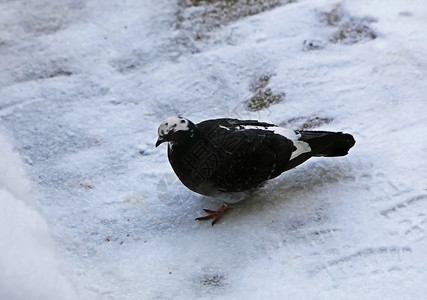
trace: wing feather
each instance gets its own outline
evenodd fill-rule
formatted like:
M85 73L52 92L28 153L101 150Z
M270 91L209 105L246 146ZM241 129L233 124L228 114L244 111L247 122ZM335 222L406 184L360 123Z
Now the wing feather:
M225 157L222 163L224 165L218 169L213 175L214 180L221 191L232 191L236 192L257 187L267 180L275 177L281 174L283 167L289 160L293 150L293 143L288 139L273 132L259 129L245 130L235 130L231 132L225 129L220 128L214 133L210 134L211 142L216 147L218 152L224 153Z

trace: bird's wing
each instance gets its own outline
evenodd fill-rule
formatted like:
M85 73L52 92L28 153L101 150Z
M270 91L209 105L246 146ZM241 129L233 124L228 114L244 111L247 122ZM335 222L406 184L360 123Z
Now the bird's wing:
M257 187L267 180L275 177L282 173L283 166L288 163L294 148L293 142L282 135L276 134L272 130L256 129L241 129L228 126L231 122L227 120L223 123L218 124L217 130L212 129L206 136L209 140L209 142L215 149L216 156L221 160L220 166L212 176L220 190L224 191L235 192ZM257 124L251 123L250 126L261 125L258 121ZM262 123L261 124L270 126L272 124ZM232 126L240 124L232 124Z
M225 129L227 128L230 130L243 129L243 127L248 126L258 127L263 128L273 127L276 125L270 123L260 122L256 120L242 120L226 118L223 118L219 119L207 120L197 124L197 126L200 130L205 132L211 130L215 130L218 126Z

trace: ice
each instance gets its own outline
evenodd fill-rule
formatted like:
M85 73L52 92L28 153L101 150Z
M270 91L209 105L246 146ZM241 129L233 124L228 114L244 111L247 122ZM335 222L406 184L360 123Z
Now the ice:
M0 131L0 299L263 299L423 299L427 277L427 201L425 180L427 120L425 114L427 44L426 40L427 6L423 1L260 1L198 1L194 0L98 1L2 1L0 5L0 123L5 128ZM203 208L218 209L223 202L192 193L180 183L167 161L166 146L154 147L160 122L177 114L196 122L218 117L252 118L296 129L345 131L355 135L356 146L343 158L314 158L270 182L245 201L237 203L215 226L193 220L204 214Z

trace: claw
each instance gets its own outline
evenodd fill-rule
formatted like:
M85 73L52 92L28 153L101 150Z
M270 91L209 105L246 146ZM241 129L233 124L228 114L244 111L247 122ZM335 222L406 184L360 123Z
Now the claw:
M204 209L205 212L209 214L208 215L201 217L196 218L195 220L205 220L213 218L215 219L212 222L212 226L217 222L223 213L233 208L229 207L225 204L223 204L219 209L215 211L207 209Z

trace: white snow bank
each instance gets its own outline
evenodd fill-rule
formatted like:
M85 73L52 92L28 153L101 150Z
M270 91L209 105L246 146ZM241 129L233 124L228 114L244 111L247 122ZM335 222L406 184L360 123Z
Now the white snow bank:
M30 203L34 203L30 193L30 184L25 175L25 171L17 153L13 152L11 145L0 131L0 229L0 279L0 299L6 299L10 300L17 299L76 299L77 295L67 278L61 272L61 267L50 236L47 224L43 218Z

